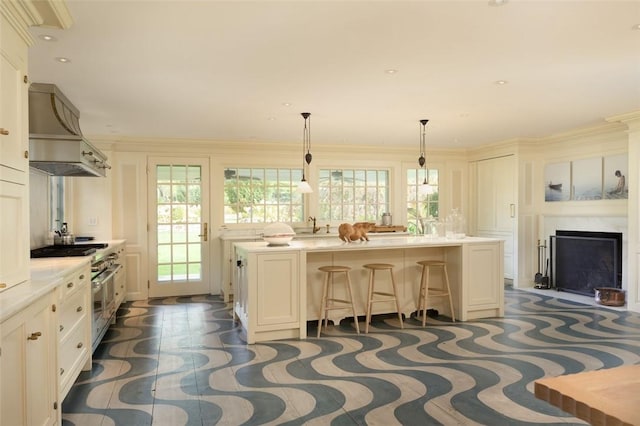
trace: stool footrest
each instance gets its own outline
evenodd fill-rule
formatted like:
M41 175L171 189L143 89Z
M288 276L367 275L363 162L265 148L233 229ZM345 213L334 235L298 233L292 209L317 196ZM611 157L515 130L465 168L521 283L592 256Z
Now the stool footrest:
M341 303L348 304L346 305L351 305L351 301L340 299L333 299L330 298L326 299L326 302Z

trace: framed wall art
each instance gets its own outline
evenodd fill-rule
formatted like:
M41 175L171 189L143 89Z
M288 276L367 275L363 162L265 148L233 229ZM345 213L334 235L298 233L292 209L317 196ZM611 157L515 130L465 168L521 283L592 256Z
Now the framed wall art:
M621 155L608 156L604 158L603 195L604 199L628 199L628 189L626 179L628 168L628 154L619 154Z
M563 162L559 163L546 164L544 173L545 179L545 201L565 201L570 200L571 192L571 164L568 162Z
M603 161L602 157L596 157L573 161L571 166L572 186L572 200L598 200L602 199L603 187Z

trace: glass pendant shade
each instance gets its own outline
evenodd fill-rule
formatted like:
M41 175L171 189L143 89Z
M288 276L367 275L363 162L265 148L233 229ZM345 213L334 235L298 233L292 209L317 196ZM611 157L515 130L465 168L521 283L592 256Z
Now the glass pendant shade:
M302 180L298 185L297 190L298 193L312 193L313 191L311 187L307 181L306 180Z

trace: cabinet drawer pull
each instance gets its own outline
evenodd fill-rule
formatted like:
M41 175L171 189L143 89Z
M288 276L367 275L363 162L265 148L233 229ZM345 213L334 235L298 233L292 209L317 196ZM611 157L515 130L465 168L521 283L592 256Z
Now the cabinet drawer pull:
M62 376L63 375L65 370L63 369L65 368L60 368L60 375Z
M82 306L78 306L76 310L78 312L82 312L83 308Z
M29 340L37 340L43 334L40 332L35 332L26 338Z
M0 283L0 288L6 288L7 286L7 284L5 283Z
M81 342L80 341L77 345L78 350L79 349L83 347L83 343Z
M83 280L85 276L84 274L81 274L79 277L80 280Z
M70 282L67 284L67 288L71 288L75 285L71 282Z
M63 331L65 327L62 325L59 326L59 331L62 332Z
M9 135L9 130L8 130L4 128L0 128L0 134L3 135Z

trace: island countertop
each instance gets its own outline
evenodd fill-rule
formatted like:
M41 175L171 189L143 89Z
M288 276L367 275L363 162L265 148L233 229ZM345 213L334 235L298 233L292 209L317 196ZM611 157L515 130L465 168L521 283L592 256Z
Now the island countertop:
M292 240L286 245L270 245L264 241L244 242L236 242L235 246L240 247L248 252L269 252L299 250L310 252L337 251L350 251L380 249L392 249L416 247L435 247L458 246L469 244L479 244L498 241L498 239L478 237L466 237L457 239L441 238L430 238L422 236L399 236L376 239L372 239L368 241L358 241L347 243L337 238L308 239L302 240Z

